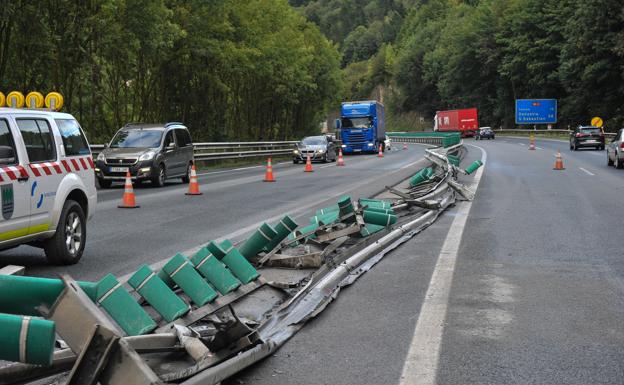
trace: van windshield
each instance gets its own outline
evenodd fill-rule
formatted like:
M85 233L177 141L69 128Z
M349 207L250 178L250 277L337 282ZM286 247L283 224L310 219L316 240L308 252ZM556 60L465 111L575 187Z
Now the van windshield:
M133 130L122 130L117 133L111 142L110 147L113 148L156 148L160 146L162 134L162 130L155 130L135 129Z

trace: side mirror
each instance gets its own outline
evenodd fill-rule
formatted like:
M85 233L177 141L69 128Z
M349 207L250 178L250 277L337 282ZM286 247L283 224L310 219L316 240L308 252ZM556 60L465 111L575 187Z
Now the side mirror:
M11 164L15 163L15 154L13 148L9 146L0 146L0 164Z
M175 149L175 143L169 143L165 149L167 151L171 151Z
M336 130L340 130L341 128L341 121L340 119L336 119L335 122L335 128Z

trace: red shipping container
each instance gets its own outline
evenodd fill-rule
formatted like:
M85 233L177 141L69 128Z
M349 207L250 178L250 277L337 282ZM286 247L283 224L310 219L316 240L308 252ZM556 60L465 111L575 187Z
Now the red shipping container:
M476 108L471 108L467 109L442 111L438 111L436 114L436 131L446 131L461 132L463 136L472 136L479 127L478 120L478 113Z

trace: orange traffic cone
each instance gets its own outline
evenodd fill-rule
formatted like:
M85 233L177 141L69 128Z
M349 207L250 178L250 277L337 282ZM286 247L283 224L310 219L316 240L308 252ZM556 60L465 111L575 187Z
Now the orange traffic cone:
M276 181L273 174L272 163L271 159L269 156L267 163L266 171L264 180L262 181L267 182L274 182Z
M560 151L558 150L557 154L556 155L556 161L553 170L565 170L565 169Z
M380 144L379 146L378 157L384 157L382 149L382 145Z
M535 139L533 135L530 135L530 139L529 150L533 150L537 149L535 147Z
M199 190L199 186L197 178L196 169L194 163L191 167L191 170L189 184L188 192L184 194L187 195L202 195L202 194Z
M313 170L310 155L308 154L307 156L306 163L305 167L304 172L313 172Z
M339 148L339 152L337 161L336 166L345 166L343 155L341 148Z
M404 143L403 146L403 150L407 150L408 148L406 143Z
M120 208L138 208L141 206L136 205L135 199L135 195L133 191L131 176L128 170L127 172L125 182L123 198L122 199L122 204L117 207Z

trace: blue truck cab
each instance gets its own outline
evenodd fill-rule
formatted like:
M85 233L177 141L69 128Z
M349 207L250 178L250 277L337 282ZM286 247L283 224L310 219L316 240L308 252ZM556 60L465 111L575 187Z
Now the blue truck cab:
M342 103L340 119L336 119L336 131L340 133L340 138L342 142L342 151L347 154L351 153L364 152L376 153L381 145L383 150L386 131L385 132L384 106L380 102L374 101L358 101L354 102L346 102Z

